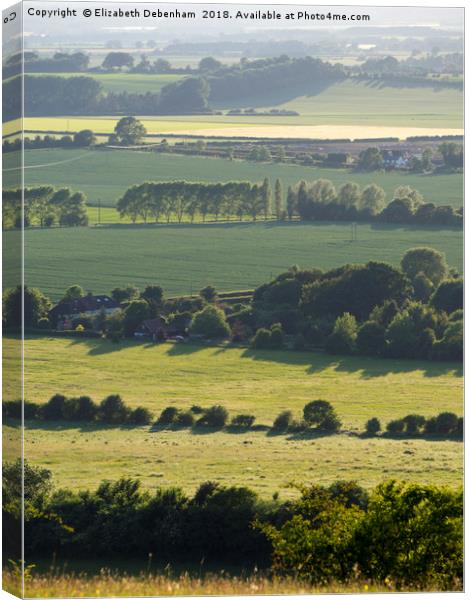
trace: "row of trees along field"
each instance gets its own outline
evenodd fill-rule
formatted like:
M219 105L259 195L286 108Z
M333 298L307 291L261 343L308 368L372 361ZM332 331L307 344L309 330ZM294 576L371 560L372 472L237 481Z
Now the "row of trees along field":
M204 222L209 214L217 220L221 217L228 219L235 217L241 220L248 214L254 221L260 216L265 218L290 219L298 217L302 220L329 221L379 221L392 223L458 226L463 222L462 210L454 210L451 206L436 206L432 203L427 203L418 191L408 186L400 186L395 190L393 200L387 204L385 190L373 183L363 188L353 182L346 183L337 190L331 181L322 179L307 183L303 181L288 189L285 201L280 179L276 180L273 193L269 181L266 177L262 183L254 184L247 182L210 183L174 182L146 182L130 187L118 201L117 208L122 217L129 217L134 223L139 217L146 222L151 218L157 223L163 216L168 223L173 216L180 223L186 215L192 222L198 214Z
M258 287L253 294L230 297L219 296L211 285L204 288L198 297L165 299L161 286L149 286L142 292L133 286L113 289L112 296L121 307L114 315L99 314L95 317L76 315L71 334L103 336L117 343L123 337L132 337L145 320L160 317L165 324L197 339L226 340L250 345L256 349L282 349L307 350L323 348L331 354L358 354L383 357L441 360L461 360L463 349L463 281L456 272L449 268L442 254L431 248L415 248L406 252L399 268L380 262L344 266L324 272L319 269L301 269L294 267ZM26 327L50 330L56 326L50 313L52 302L36 288L26 288L24 318ZM18 328L21 321L21 288L6 290L4 296L4 327L11 329ZM81 287L74 285L65 292L64 301L86 295Z
M3 224L4 228L13 227L21 228L22 224L22 198L24 193L23 209L24 213L24 226L29 227L33 221L42 226L50 226L57 223L63 226L84 226L88 224L88 218L86 209L87 197L81 192L74 192L68 188L55 189L51 186L40 186L29 188L10 190L3 190Z
M116 205L121 217L128 217L134 222L140 217L146 222L150 217L158 222L163 215L168 223L173 215L177 221L181 222L184 216L190 217L191 223L198 213L204 222L209 214L214 216L215 220L222 216L228 219L234 216L241 220L244 215L250 215L254 221L260 214L267 220L271 215L271 190L267 177L262 184L253 184L249 182L207 183L193 183L184 181L170 182L148 182L130 187ZM278 180L276 188L280 185Z
M160 560L202 564L206 559L248 567L272 568L274 576L292 576L301 581L315 583L343 582L363 578L372 582L392 582L396 585L413 585L423 590L437 586L438 590L461 589L463 573L463 491L459 489L390 481L383 482L369 492L354 481L338 481L328 486L314 485L297 485L298 499L285 501L276 492L270 500L262 499L248 487L228 487L212 481L203 483L191 497L177 487L142 490L139 480L125 479L102 482L97 489L78 492L66 489L54 489L51 471L26 464L24 479L25 490L24 519L26 557L58 555L63 558L156 557ZM20 541L16 535L22 518L21 495L16 493L22 482L22 463L6 463L3 468L5 552L6 559L19 559L21 555Z

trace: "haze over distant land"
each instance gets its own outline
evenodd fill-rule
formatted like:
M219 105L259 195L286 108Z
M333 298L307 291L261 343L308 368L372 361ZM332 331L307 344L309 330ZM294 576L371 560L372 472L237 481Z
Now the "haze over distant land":
M270 34L275 38L291 37L294 29L297 40L313 41L338 32L354 36L366 32L377 35L377 28L407 28L409 34L414 28L416 36L420 27L432 28L437 35L443 30L463 31L462 8L438 8L408 7L404 11L393 7L339 6L321 7L274 5L276 6L224 4L173 5L135 3L140 10L146 7L168 11L196 11L197 18L191 20L175 19L131 18L83 18L64 19L58 18L48 19L26 16L25 27L27 47L35 47L35 40L43 45L45 36L51 41L88 42L111 36L113 32L132 40L137 34L145 37L157 34L160 42L182 40L189 42L228 39L233 35L238 41L247 40L259 31ZM309 20L277 20L256 21L232 19L222 19L210 20L201 18L203 8L214 10L240 10L246 12L274 10L282 14L303 10L312 13L330 11L335 14L370 14L370 21L352 22L341 22ZM76 7L80 15L86 3L69 3L67 7ZM57 3L41 3L41 9L57 8ZM105 3L106 10L118 9L122 4Z

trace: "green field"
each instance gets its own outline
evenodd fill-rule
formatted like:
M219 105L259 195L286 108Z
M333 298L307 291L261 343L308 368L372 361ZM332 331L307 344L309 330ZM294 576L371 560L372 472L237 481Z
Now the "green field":
M302 124L309 125L326 124L400 126L433 127L463 127L463 95L461 91L450 89L434 89L427 87L398 87L380 86L375 82L366 83L350 79L330 86L320 92L305 96L290 93L292 98L280 103L276 97L269 98L247 100L242 106L254 106L258 108L279 108L297 111L301 116ZM276 117L280 122L294 124L296 117ZM234 101L233 106L240 106L239 102ZM277 124L277 119L270 121ZM260 119L259 124L266 122Z
M233 180L260 181L267 176L273 186L276 178L281 180L285 194L288 187L303 179L310 181L321 178L330 179L338 187L345 182L354 181L363 186L375 182L386 190L388 202L393 199L393 192L399 185L408 185L419 190L427 201L440 205L449 204L455 207L461 207L463 203L463 174L439 175L423 175L398 172L374 173L353 173L343 169L327 169L275 163L254 163L246 161L222 159L120 150L115 151L43 149L25 151L25 185L49 184L68 187L86 192L90 204L95 205L101 200L102 205L114 206L117 200L129 186L148 180L175 180L223 182ZM17 153L9 153L4 156L4 187L17 186Z
M130 406L144 405L156 413L171 404L185 409L196 403L203 406L221 403L233 414L253 413L260 424L270 425L280 410L290 409L299 415L303 406L312 399L325 398L335 406L347 435L306 438L300 435L271 435L265 431L236 434L224 432L196 434L188 430L176 432L150 432L149 428L106 428L100 426L29 422L25 434L25 455L28 460L51 469L57 485L75 489L94 487L104 478L139 477L149 487L179 485L192 492L201 481L215 480L228 484L247 484L266 497L278 489L284 496L293 492L282 488L293 479L302 482L330 483L338 479L352 478L369 487L390 476L422 482L458 485L462 475L462 444L454 441L364 439L352 434L362 431L367 418L378 416L383 423L410 413L418 413L429 416L448 409L462 415L461 369L458 364L337 357L316 353L265 351L168 343L157 346L133 341L117 345L103 340L49 339L32 337L25 341L25 395L30 401L43 402L56 392L72 395L86 394L98 401L109 394L119 392ZM14 342L7 339L6 350ZM5 398L15 393L7 390ZM7 436L13 432L6 426Z
M162 87L180 80L185 76L170 74L140 74L118 73L89 73L77 72L75 73L28 73L28 75L36 77L48 77L52 76L69 77L91 77L97 81L102 85L105 92L113 92L144 93L148 92L155 93L159 93Z
M279 93L267 94L262 97L244 98L218 104L211 103L215 108L254 107L261 109L279 108L297 111L301 117L251 117L215 116L210 118L211 126L227 123L267 125L347 125L413 127L463 128L463 94L460 90L428 87L394 87L379 85L375 81L366 82L348 79L305 96L305 86L298 90L290 88ZM165 85L181 79L182 75L153 75L119 73L115 74L85 74L101 82L105 91L134 93L157 92ZM207 121L207 116L198 117L186 116L179 119L189 123ZM25 129L40 129L29 125L30 119L26 119ZM53 75L68 76L84 74L65 73Z
M228 224L133 225L72 228L30 229L25 232L25 280L28 286L37 286L57 301L69 285L77 283L96 293L108 293L116 286L132 283L142 287L148 284L160 284L168 296L195 293L210 282L220 291L249 289L263 283L294 264L304 268L332 268L351 262L360 263L375 260L398 264L403 254L411 247L430 246L445 252L449 265L462 270L462 234L461 230L419 228L382 225L358 224L357 241L351 242L351 227L347 224L284 223L269 221ZM6 287L14 284L16 263L5 253L4 275ZM21 231L4 231L4 248L18 243Z

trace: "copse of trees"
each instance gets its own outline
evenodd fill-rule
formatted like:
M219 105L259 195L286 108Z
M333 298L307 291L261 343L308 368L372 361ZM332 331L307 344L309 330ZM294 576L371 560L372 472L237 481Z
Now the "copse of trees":
M287 214L290 219L295 215L299 216L301 220L316 221L361 221L372 222L377 221L393 223L459 226L464 222L461 211L454 209L450 206L436 206L432 203L426 203L419 192L408 186L400 186L396 188L392 201L386 205L386 192L380 187L373 183L366 186L361 190L357 184L350 182L344 184L337 190L331 181L322 179L311 182L300 181L294 188L289 188L287 199Z
M432 249L417 249L406 252L402 263L406 271L384 263L370 262L364 265L348 265L325 272L316 269L304 270L293 267L270 282L260 286L254 291L251 308L229 316L232 326L239 321L255 332L252 343L256 347L269 347L269 328L279 322L284 333L294 339L293 348L322 347L334 354L356 354L400 358L418 358L442 360L461 360L463 327L462 316L462 280L450 271L443 256ZM430 296L425 300L421 299L420 280L429 276Z
M68 188L56 189L50 186L41 186L37 187L3 191L3 219L4 227L14 227L18 228L30 226L34 221L41 226L50 226L57 223L63 226L83 226L88 224L88 218L86 210L87 198L82 192L74 192ZM23 219L22 216L22 197L24 197L23 208Z
M259 59L251 61L244 61L239 64L220 68L215 72L208 75L208 82L210 86L210 100L216 102L231 99L252 98L257 94L264 94L286 88L303 86L306 90L319 86L323 87L345 78L345 72L343 67L339 65L333 65L311 57L291 58L284 56L273 58ZM306 83L315 81L315 85Z

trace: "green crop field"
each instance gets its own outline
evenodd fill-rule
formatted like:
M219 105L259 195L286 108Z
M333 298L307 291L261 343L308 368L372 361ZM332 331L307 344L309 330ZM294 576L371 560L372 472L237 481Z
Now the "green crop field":
M25 185L49 184L69 187L86 192L90 204L95 205L101 200L102 205L114 206L117 200L129 186L148 180L160 180L215 181L245 180L254 182L269 178L273 187L276 177L282 181L285 195L287 187L303 179L310 181L321 178L330 179L338 187L347 181L354 181L363 187L373 181L385 189L388 201L393 200L393 192L399 185L408 185L419 190L427 201L459 207L463 204L463 174L431 175L410 174L403 172L357 173L342 169L329 169L274 163L254 163L245 161L122 150L111 151L85 150L42 149L25 151ZM17 186L17 156L15 152L4 155L4 187Z
M398 264L403 254L411 247L430 246L446 253L449 265L462 270L462 231L453 229L438 229L362 224L357 225L357 241L351 242L351 227L347 224L284 223L269 221L240 223L163 225L133 225L72 228L30 229L25 232L25 280L28 285L38 287L57 301L69 285L77 283L96 293L108 292L116 286L132 283L142 287L150 283L162 285L167 295L195 293L210 282L220 291L253 288L291 266L330 268L353 262L359 263L376 260ZM9 254L5 253L5 286L14 285L16 263L8 259ZM4 247L18 243L21 232L12 230L4 232Z
M192 492L201 481L216 480L223 483L248 485L267 497L278 489L285 496L293 492L282 488L290 481L325 483L352 478L369 487L388 477L397 477L421 482L458 485L462 476L462 444L454 441L371 439L357 437L367 419L375 415L384 423L413 412L429 416L447 410L462 414L461 370L458 364L328 356L324 354L281 351L256 351L238 348L210 347L187 344L154 345L130 341L117 345L101 339L85 340L30 337L25 342L25 395L31 401L44 402L55 393L70 395L86 394L98 401L110 393L119 393L130 406L144 405L157 414L168 405L189 409L193 404L206 406L216 403L224 405L232 415L246 413L255 415L259 424L270 425L280 411L290 409L300 417L301 409L309 400L321 398L332 402L342 420L345 433L333 436L271 435L265 431L235 434L222 431L199 434L186 430L175 432L151 432L149 427L109 428L99 426L33 422L28 423L25 435L25 453L27 460L51 469L57 485L75 489L94 487L102 480L127 476L140 478L147 487L179 485ZM14 434L12 427L6 426L7 437ZM6 350L15 341L7 339Z
M31 73L27 75L38 77L52 76L69 77L91 77L97 81L102 85L105 92L112 92L145 93L147 92L156 93L160 92L161 88L171 83L178 81L184 77L183 75L165 74L141 74L119 73L89 73L78 72L74 73Z

